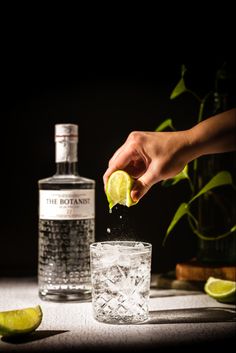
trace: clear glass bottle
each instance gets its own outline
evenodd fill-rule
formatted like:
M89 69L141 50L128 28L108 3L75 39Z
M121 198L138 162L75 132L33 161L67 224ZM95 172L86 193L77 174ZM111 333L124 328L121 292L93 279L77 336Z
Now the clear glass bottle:
M41 299L55 301L87 300L91 298L90 267L90 261L89 246L95 239L95 181L90 179L79 176L78 172L77 157L78 133L78 126L73 124L56 124L55 129L56 159L56 174L51 177L44 179L38 181L39 191L39 243L38 266L38 275L39 295Z

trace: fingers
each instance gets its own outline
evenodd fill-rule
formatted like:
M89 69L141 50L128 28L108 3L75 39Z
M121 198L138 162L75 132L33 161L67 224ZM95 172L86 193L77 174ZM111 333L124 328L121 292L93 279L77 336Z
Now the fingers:
M156 182L158 182L157 178L154 172L150 166L149 169L147 169L146 173L141 176L135 183L132 189L131 193L131 197L135 202L141 199Z
M109 164L111 164L117 157L121 152L123 150L124 146L122 145L120 148L119 147L109 161Z
M125 169L125 168L130 162L132 158L132 151L128 148L126 149L125 150L123 146L117 150L109 162L109 166L105 173L103 177L104 185L105 186L110 175L115 171L119 169Z

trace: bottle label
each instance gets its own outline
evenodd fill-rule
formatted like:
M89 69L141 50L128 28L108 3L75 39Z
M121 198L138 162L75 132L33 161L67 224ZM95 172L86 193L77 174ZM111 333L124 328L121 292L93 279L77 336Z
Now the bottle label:
M56 220L86 219L92 219L95 215L95 189L81 189L77 190L39 190L39 219Z

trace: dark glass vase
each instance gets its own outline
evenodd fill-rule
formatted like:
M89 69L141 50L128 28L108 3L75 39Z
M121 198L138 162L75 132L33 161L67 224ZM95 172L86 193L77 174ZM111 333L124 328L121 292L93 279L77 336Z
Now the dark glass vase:
M236 191L230 186L221 186L221 187L213 189L199 199L199 221L200 231L202 235L210 236L213 240L205 240L199 239L198 243L197 260L202 263L216 265L232 265L236 264L236 231L225 237L214 241L214 236L226 233L236 222ZM199 162L200 166L199 184L204 185L218 172L222 170L226 170L230 171L233 177L232 170L235 166L235 162L236 158L235 153L228 153L223 155L215 155L202 157Z
M198 244L197 259L200 263L212 265L236 265L236 231L225 237L216 241L213 237L228 232L236 223L236 190L231 186L227 185L213 189L199 198L198 211L199 231L204 235L212 238L213 240L205 240L199 239ZM198 188L200 189L215 175L219 172L224 170L230 172L235 184L236 162L236 152L218 154L201 157L198 161ZM211 115L216 114L229 109L228 101L228 95L224 92L215 91L214 95L212 111Z

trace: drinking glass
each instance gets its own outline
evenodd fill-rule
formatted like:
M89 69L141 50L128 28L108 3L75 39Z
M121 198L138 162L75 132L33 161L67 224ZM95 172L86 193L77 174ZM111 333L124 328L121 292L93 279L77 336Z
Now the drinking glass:
M92 288L92 298L93 316L97 321L116 324L129 324L142 322L148 319L149 315L149 310L148 306L150 287L151 265L151 256L152 246L150 243L130 241L108 241L104 242L95 242L90 245L91 274Z

